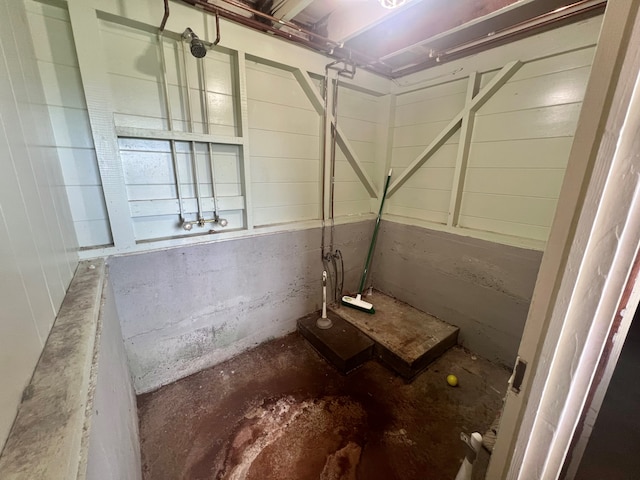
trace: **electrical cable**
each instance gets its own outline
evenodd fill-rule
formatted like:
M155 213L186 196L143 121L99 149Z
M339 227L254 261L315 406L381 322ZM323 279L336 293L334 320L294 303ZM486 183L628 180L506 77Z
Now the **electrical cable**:
M336 248L335 254L340 260L340 269L341 279L339 284L339 288L337 289L339 294L336 298L336 302L338 298L342 298L344 286L344 263L342 254L340 250ZM337 273L336 271L336 275L337 277Z
M337 267L336 258L335 254L331 254L331 261L333 268L335 277L335 281L333 287L333 302L337 301L337 296L338 276L338 272Z

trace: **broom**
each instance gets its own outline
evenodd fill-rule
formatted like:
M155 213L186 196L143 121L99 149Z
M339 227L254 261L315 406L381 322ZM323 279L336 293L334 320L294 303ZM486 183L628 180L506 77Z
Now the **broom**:
M392 173L392 169L390 169L386 180L381 202L371 242L367 256L358 292L356 297L347 296L343 296L341 303L346 306L372 314L375 313L374 306L370 303L362 300L362 296L375 245L379 228L384 203L386 196Z

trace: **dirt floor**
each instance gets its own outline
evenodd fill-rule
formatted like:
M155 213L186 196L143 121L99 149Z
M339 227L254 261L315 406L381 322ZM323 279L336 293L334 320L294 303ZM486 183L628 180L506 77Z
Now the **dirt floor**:
M452 348L409 384L373 360L344 377L324 361L302 337L296 333L264 344L233 359L138 398L144 478L150 480L204 479L231 480L394 480L453 480L466 450L459 438L460 432L486 431L501 405L509 372L469 353L460 347ZM483 478L489 455L483 451L477 460L474 478ZM450 372L458 377L460 386L453 388L445 382Z

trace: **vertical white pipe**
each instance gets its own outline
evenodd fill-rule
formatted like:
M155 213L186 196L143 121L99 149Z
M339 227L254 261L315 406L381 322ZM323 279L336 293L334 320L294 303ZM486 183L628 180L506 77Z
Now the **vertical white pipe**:
M206 132L209 136L211 134L210 123L210 116L208 102L207 76L206 69L206 61L204 57L201 62L201 80L203 93L204 111L206 126ZM215 171L213 154L213 150L211 142L208 142L209 159L210 163L211 179L212 193L214 208L214 218L218 220L218 204L215 181Z
M167 127L170 132L173 131L173 122L171 105L169 89L167 77L166 62L163 37L162 32L157 35L160 52L160 56L163 79L163 87L166 105L167 121ZM179 208L180 221L184 222L183 201L181 191L181 183L175 143L175 139L170 139L170 147L172 163L176 182L177 195Z
M325 319L327 318L326 299L326 285L327 275L326 271L323 271L323 297L322 314L322 318Z
M198 164L196 155L195 142L191 140L190 145L194 178L194 183L198 214L198 221L201 226L203 225L202 221L204 220L202 209L200 190L200 181L198 169ZM191 101L191 91L188 71L186 59L185 42L182 40L182 61L185 78L185 82L187 93L187 111L189 122L189 129L190 133L194 133L194 125Z

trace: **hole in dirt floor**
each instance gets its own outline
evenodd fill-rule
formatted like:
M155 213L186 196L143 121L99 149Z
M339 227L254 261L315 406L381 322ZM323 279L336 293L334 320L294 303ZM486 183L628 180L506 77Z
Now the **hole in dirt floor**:
M460 432L486 431L501 406L509 372L456 347L448 351L409 385L376 362L369 362L347 376L341 375L331 367L296 333L248 351L223 364L213 367L138 398L144 479L303 480L454 479L464 453L464 447L459 439ZM489 456L483 452L473 478L481 478ZM458 375L459 387L447 386L446 375L450 373Z
M246 412L235 433L229 442L226 451L220 451L214 464L217 478L228 480L237 479L262 480L266 471L274 478L286 478L294 471L301 478L318 478L318 471L321 479L354 478L358 465L367 430L366 413L362 406L346 397L329 397L299 401L291 397L285 397L273 402L267 402ZM197 477L210 472L205 459L205 472L194 471L192 476Z

